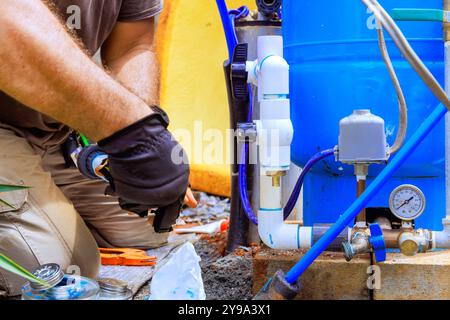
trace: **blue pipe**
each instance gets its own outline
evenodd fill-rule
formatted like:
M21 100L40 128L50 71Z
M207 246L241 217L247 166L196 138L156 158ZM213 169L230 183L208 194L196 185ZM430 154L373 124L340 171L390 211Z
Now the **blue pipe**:
M229 56L230 62L233 55L234 49L237 44L237 42L236 38L234 34L234 28L232 27L232 23L230 19L227 7L225 0L216 0L216 2L222 22L228 49Z
M428 135L445 115L448 111L444 105L439 104L433 112L422 124L413 135L398 152L393 159L369 186L366 190L345 212L337 221L312 247L302 258L286 275L286 281L293 285L297 280L314 261L350 223L352 223L358 214L369 202L407 159L416 149L419 145Z
M302 170L301 174L297 181L293 191L284 209L284 219L286 220L289 216L294 208L297 201L300 195L300 191L301 191L304 180L307 174L312 168L314 165L323 159L330 156L334 154L334 149L328 149L317 153L308 161Z

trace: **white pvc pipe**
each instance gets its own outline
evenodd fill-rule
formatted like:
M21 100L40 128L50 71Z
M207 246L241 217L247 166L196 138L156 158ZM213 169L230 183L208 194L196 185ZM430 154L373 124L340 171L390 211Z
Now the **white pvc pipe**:
M268 211L260 210L258 214L258 227L261 240L268 246L273 249L285 250L300 249L308 249L312 247L313 231L313 227L302 227L296 224L286 224L283 220L283 210Z
M261 197L260 202L261 206L258 215L258 230L262 241L268 246L273 249L291 250L292 249L308 249L312 246L313 232L313 227L302 227L297 224L287 224L284 222L281 193L281 187L274 187L272 184L272 178L267 176L262 175L260 178L260 191Z
M432 249L437 249L435 248L442 249L450 249L450 235L449 228L445 230L440 232L433 231L432 234Z
M250 81L258 85L258 99L260 103L260 120L257 124L258 132L260 175L260 209L258 213L258 229L261 240L269 247L275 249L309 249L312 244L313 235L311 227L302 227L296 224L284 224L282 201L282 190L280 185L275 186L269 172L285 171L289 170L291 161L290 156L290 147L293 136L293 129L290 117L289 84L289 66L283 56L283 39L279 36L264 36L258 38L258 62L247 64L251 76Z

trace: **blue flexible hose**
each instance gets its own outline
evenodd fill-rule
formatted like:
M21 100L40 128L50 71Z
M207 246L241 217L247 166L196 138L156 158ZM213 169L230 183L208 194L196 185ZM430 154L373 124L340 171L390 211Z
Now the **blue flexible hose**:
M222 22L228 49L229 56L230 62L234 52L234 48L235 48L237 44L237 40L234 29L232 26L232 22L230 18L229 14L225 0L216 0L216 2Z
M258 225L258 221L257 216L254 212L251 205L248 194L247 189L247 183L246 178L247 180L246 162L247 156L249 152L249 147L248 143L244 143L242 147L241 154L241 158L238 166L238 170L239 188L242 205L246 214L248 218L253 224ZM249 85L249 105L248 122L252 122L252 107L253 95L251 85Z
M297 201L300 195L300 192L302 188L304 180L307 174L312 168L315 164L324 159L334 154L334 149L328 149L319 152L312 157L306 164L303 169L290 197L284 209L284 219L286 220L289 216L294 208Z
M398 152L393 159L368 187L364 193L344 212L337 221L311 248L302 258L286 275L286 281L293 285L303 273L314 261L351 222L353 222L358 213L363 209L407 159L417 148L420 144L444 117L448 111L444 105L439 104L429 117L426 119L413 135Z

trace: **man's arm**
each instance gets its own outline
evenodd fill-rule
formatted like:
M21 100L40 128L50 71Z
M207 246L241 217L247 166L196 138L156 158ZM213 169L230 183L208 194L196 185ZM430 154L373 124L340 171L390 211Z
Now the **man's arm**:
M150 105L159 105L159 67L156 55L154 52L154 38L155 20L152 18L134 22L119 22L101 50L103 63L115 76L118 81ZM191 207L196 207L197 202L191 190L188 189L185 197L184 202Z
M118 22L116 26L102 48L102 60L105 65L114 75L119 82L142 99L149 105L159 105L159 64L154 49L154 38L155 22L154 18L131 22Z
M16 0L14 1L0 1L0 89L17 100L26 105L88 135L92 139L97 141L106 137L152 113L145 102L113 79L88 57L69 34L58 19L42 1Z

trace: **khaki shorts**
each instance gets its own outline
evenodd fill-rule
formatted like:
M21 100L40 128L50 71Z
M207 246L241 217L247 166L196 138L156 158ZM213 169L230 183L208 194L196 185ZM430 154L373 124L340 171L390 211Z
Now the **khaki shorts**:
M31 270L44 263L58 263L65 270L70 266L78 266L84 276L95 278L98 273L100 262L97 245L104 247L126 247L147 249L161 246L167 242L167 234L156 234L147 220L121 210L115 197L104 196L105 182L85 179L76 169L67 168L61 150L60 143L39 143L39 139L28 139L20 131L0 124L0 184L24 184L32 189L0 194L0 198L16 207L16 211L0 203L0 252L14 260L27 269ZM26 280L0 269L0 295L12 296L20 294L20 289Z

